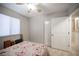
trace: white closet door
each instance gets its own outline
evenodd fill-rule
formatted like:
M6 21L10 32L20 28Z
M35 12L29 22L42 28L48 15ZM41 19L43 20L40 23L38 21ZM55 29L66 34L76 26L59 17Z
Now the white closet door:
M11 25L10 30L11 28L10 33L13 34L20 34L20 20L12 17L9 19L11 20L11 24L9 25Z
M69 19L65 18L58 18L56 19L52 19L51 22L52 23L51 26L51 33L52 37L51 35L52 47L55 48L64 50L68 50L70 47L70 33L69 35L70 31L70 28ZM53 20L54 20L54 21L53 22Z
M5 36L10 34L9 30L10 31L9 27L10 29L10 17L6 16L7 15L0 14L0 36Z

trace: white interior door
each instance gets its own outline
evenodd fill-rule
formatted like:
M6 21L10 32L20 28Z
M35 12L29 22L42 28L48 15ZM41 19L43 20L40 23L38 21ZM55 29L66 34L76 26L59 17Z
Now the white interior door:
M53 48L61 49L64 50L68 50L70 46L70 22L68 18L55 18L57 19L52 19L51 22L51 39L52 43L51 43Z

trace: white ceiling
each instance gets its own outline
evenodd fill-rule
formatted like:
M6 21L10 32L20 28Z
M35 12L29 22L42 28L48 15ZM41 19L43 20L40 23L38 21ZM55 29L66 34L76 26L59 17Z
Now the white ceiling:
M5 4L0 4L3 6L13 10L19 13L19 14L23 14L22 15L30 17L35 14L40 13L45 15L52 16L50 15L59 16L61 13L61 16L70 14L73 10L77 8L79 5L78 3L41 3L37 5L37 7L40 11L41 9L41 12L36 12L28 13L28 10L27 5L24 4L18 5L14 3L15 4L11 3L3 3Z

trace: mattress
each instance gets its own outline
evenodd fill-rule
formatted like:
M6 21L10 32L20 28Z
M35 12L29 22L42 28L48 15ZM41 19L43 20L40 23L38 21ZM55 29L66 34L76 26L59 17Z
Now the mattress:
M0 50L0 56L47 56L48 54L47 46L43 44L30 42L26 41L24 41L22 42L12 46L5 49Z

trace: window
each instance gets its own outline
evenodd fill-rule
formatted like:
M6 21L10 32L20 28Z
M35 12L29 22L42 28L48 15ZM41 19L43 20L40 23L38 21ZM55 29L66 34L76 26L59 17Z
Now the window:
M0 36L4 36L16 34L20 34L20 20L12 17L1 14L0 15Z
M14 34L20 34L20 23L19 19L13 18L11 18L11 32L9 33Z
M0 36L10 35L9 34L9 30L10 26L9 23L10 25L9 21L10 23L9 17L4 15L0 14Z

